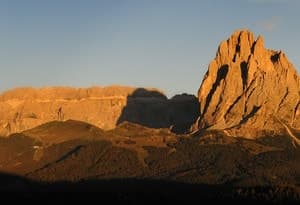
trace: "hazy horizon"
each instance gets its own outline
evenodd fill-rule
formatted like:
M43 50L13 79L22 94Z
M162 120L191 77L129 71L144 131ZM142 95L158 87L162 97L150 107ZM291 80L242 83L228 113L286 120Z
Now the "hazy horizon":
M1 57L0 66L1 71L0 84L0 92L16 87L27 86L37 87L52 86L68 86L82 87L118 85L141 87L154 87L163 91L168 97L182 93L196 94L209 63L214 57L219 43L230 36L235 30L246 28L254 32L255 36L263 35L265 40L265 48L284 51L290 61L300 71L300 40L300 29L298 25L300 2L295 0L264 0L224 1L220 0L204 1L150 0L146 1L126 0L122 1L70 0L57 0L47 1L29 0L25 1L17 0L2 0L0 4L0 53Z

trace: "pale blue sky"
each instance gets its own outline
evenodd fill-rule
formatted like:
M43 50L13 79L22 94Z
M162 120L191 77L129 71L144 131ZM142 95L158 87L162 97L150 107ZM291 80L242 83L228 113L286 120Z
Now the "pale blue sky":
M156 87L164 91L169 97L175 94L184 92L196 94L208 65L210 61L215 55L219 42L228 38L233 31L242 28L247 28L253 31L255 35L262 34L265 39L266 47L284 51L295 66L300 69L300 1L294 0L147 0L0 0L0 91L19 86L49 86L53 85L66 86L87 87L95 85L102 86L116 84L135 86Z

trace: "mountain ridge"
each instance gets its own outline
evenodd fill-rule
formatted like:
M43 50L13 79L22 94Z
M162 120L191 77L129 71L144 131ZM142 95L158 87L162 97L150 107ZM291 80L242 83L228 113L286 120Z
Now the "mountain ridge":
M198 114L198 103L195 96L186 94L178 95L173 98L169 99L160 91L154 88L138 88L122 86L109 86L101 88L99 87L83 88L61 87L47 87L38 89L34 88L19 88L7 91L0 95L0 135L6 136L15 132L20 132L35 127L44 123L56 120L62 121L71 119L87 122L105 130L113 129L119 124L124 121L128 121L144 125L155 128L163 128L172 127L173 130L182 132L187 131L189 127L194 121Z

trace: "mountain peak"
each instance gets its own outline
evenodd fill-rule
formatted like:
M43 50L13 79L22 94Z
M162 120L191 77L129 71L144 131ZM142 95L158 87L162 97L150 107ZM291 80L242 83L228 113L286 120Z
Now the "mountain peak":
M263 38L260 34L255 41L254 39L254 35L251 31L247 30L237 30L226 40L222 41L218 49L217 55L216 58L221 62L225 63L231 60L234 62L234 61L238 60L242 60L246 61L248 58L250 54L252 54L256 56L261 56L264 52L264 40Z
M257 131L278 131L283 128L282 123L294 127L300 127L300 121L298 117L300 114L299 77L295 69L282 51L276 51L264 48L264 38L260 35L255 39L254 34L248 30L237 30L226 40L222 41L218 49L216 56L211 62L198 92L198 98L200 102L200 109L201 113L199 121L199 128L221 129L225 129L236 134L252 138Z

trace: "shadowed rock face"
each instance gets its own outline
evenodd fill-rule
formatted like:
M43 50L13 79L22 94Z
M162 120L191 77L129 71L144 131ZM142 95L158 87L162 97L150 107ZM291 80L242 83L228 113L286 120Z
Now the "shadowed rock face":
M37 89L31 88L20 88L5 92L0 97L0 136L6 136L12 133L24 131L53 120L64 121L69 119L83 121L97 126L105 130L113 129L123 121L127 121L153 128L167 128L172 127L172 131L181 132L189 129L190 125L194 123L199 113L199 104L195 96L191 95L179 95L175 98L170 100L160 91L156 89L135 88L129 87L112 86L101 88L97 87L87 88L81 88L53 87Z
M300 128L300 104L299 91L300 83L298 74L293 66L282 51L275 51L264 48L264 42L262 36L258 36L256 40L251 32L246 30L235 31L230 38L222 42L219 47L215 58L211 61L198 93L198 99L200 103L200 116L198 124L198 128L225 129L229 133L250 138L257 137L257 133L263 130L279 131L283 128L282 124L297 128Z
M156 128L170 128L173 132L178 133L183 133L189 130L192 124L194 124L197 119L199 115L199 104L196 97L192 95L185 94L177 95L170 99L168 99L163 95L159 93L154 93L148 92L144 89L140 88L127 97L127 104L124 108L117 122L119 124L125 121L142 125L147 127ZM141 95L141 93L145 93L148 95Z

